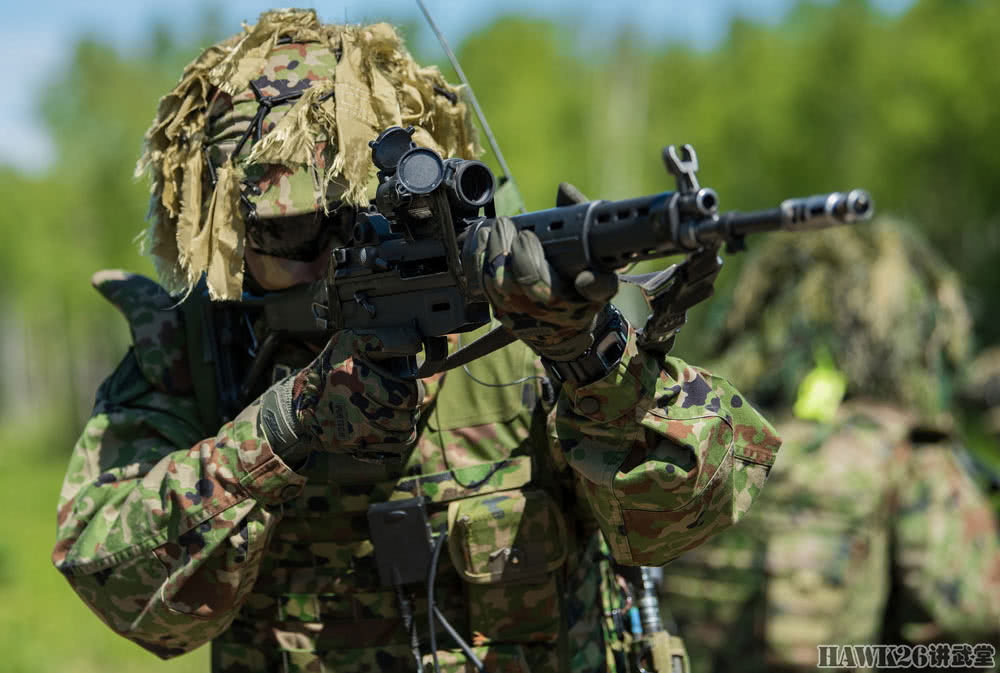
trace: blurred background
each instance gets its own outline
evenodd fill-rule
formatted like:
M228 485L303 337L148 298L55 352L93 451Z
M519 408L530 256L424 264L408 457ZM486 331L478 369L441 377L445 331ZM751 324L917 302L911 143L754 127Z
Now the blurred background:
M785 197L862 186L872 191L879 210L912 221L961 275L973 313L978 348L1000 344L1000 313L995 293L1000 286L1000 74L995 53L1000 40L1000 3L968 0L794 2L790 0L627 3L533 2L476 3L426 0L476 90L530 210L552 206L559 181L571 181L592 198L618 199L674 188L659 158L663 144L691 142L699 152L701 183L718 191L723 209L769 208ZM267 4L257 2L214 4L183 0L164 5L118 2L72 4L46 0L7 7L0 37L6 91L0 113L0 426L0 646L6 671L207 671L207 648L164 664L112 633L91 615L49 563L59 486L73 442L93 403L94 391L128 347L127 324L89 287L89 275L102 268L123 268L152 275L152 265L138 254L135 238L143 228L149 186L131 175L158 98L174 84L184 65L210 43L239 31L240 20L252 23ZM457 78L413 2L329 2L316 9L324 21L362 23L386 20L400 25L418 61L438 64L449 79ZM1000 452L982 417L972 409L961 417L968 445L985 462L998 466ZM700 332L722 319L709 303L693 313L675 352L697 362ZM725 294L741 259L729 256L716 292Z

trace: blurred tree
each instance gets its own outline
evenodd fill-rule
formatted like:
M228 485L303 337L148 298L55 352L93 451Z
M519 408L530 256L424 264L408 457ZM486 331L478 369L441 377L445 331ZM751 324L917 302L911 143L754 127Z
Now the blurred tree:
M123 54L96 37L82 37L76 42L66 67L51 77L38 104L40 115L53 137L57 152L52 168L42 177L30 178L4 168L6 207L0 219L0 261L8 272L8 281L0 291L0 303L8 317L0 337L6 374L0 390L0 410L5 415L33 412L42 407L69 436L75 434L78 420L88 414L96 386L119 359L129 340L127 328L112 308L90 289L88 278L100 268L119 267L152 274L151 264L137 254L136 236L142 231L148 200L148 186L132 176L144 133L154 113L157 99L167 91L200 44L214 39L219 23L217 12L205 11L198 36L180 42L160 23L150 27L151 38L135 53ZM66 447L52 447L63 454Z
M653 73L670 73L670 77L651 78L651 138L695 143L701 158L703 182L719 190L723 209L768 207L783 197L862 185L871 190L881 213L896 213L919 225L951 264L962 270L981 344L1000 341L1000 320L993 295L1000 282L1000 229L994 189L1000 173L1000 160L992 149L1000 138L997 107L991 103L1000 92L1000 74L992 63L993 46L1000 37L1000 4L972 1L922 0L897 19L890 19L860 0L845 0L836 4L802 3L780 25L771 27L743 20L734 22L725 41L716 49L704 53L672 45L654 57ZM692 320L697 325L712 325L705 307ZM696 353L696 339L681 338ZM719 282L722 292L731 273Z
M471 83L530 210L553 206L558 182L566 180L575 182L585 191L596 187L600 172L593 159L601 153L592 136L594 111L591 93L593 70L580 60L567 31L545 21L503 18L487 28L466 38L458 50L458 58ZM452 79L451 68L442 65L442 70Z

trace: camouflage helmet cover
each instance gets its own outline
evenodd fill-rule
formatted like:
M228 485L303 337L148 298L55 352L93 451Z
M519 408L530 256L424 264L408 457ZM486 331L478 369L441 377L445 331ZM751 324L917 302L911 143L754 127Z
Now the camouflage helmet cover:
M211 297L225 301L241 297L247 213L264 220L326 210L334 201L366 206L368 186L374 172L367 143L390 125L415 126L414 140L447 156L474 157L480 152L460 89L447 83L436 68L417 66L394 29L386 23L364 26L321 24L312 10L281 10L262 13L256 25L208 49L187 66L177 86L160 101L158 113L146 135L145 149L137 167L137 175L148 170L152 179L151 223L144 243L169 291L184 292L205 275Z
M971 322L956 273L945 265L911 227L889 218L881 218L871 225L836 228L801 237L774 234L761 243L744 262L724 324L713 345L713 368L754 394L760 403L778 408L791 408L800 382L815 365L818 349L830 355L835 366L846 376L848 396L870 397L902 404L918 412L929 425L948 425L952 381L968 354Z

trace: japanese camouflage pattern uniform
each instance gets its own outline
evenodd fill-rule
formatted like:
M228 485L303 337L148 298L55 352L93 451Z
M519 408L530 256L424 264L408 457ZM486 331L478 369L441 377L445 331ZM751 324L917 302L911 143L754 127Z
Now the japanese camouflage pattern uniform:
M818 644L936 643L949 640L996 645L1000 624L1000 549L996 517L957 457L963 451L950 430L946 403L950 371L960 364L969 327L954 278L904 226L883 219L869 230L832 230L806 241L766 241L744 268L734 301L743 315L726 324L717 368L752 386L768 408L785 410L774 415L784 443L765 495L742 525L675 561L666 569L663 595L678 621L697 671L815 671ZM796 264L809 264L798 287L774 285L797 271ZM742 305L751 295L769 303L767 308ZM865 359L886 351L894 343L893 352L877 364ZM950 663L948 651L942 650L934 666ZM830 323L836 320L852 325L856 335ZM817 312L838 305L837 317Z
M243 254L247 219L266 230L269 219L326 211L332 202L367 207L369 183L375 178L367 143L390 125L414 126L413 141L446 156L470 158L480 151L459 89L448 84L436 68L420 68L406 52L393 28L386 23L364 27L320 24L312 11L286 10L263 13L256 25L204 52L188 66L174 90L161 99L156 119L146 135L145 151L136 169L137 178L148 170L152 178L151 224L144 243L170 293L188 292L204 275L210 296L218 300L239 300L243 289Z
M379 588L364 514L370 502L423 495L431 498L431 528L450 525L449 559L443 560L437 586L447 618L471 637L489 670L561 670L605 670L599 590L597 528L602 530L618 560L653 565L671 559L739 518L757 495L778 444L772 431L726 382L668 357L661 368L631 343L624 363L609 379L577 389L567 386L547 422L540 383L484 390L458 369L431 383L418 444L404 464L369 463L333 453L313 452L307 465L293 472L271 451L252 421L254 406L207 439L193 397L183 325L177 312L161 311L173 302L149 280L105 273L96 282L130 320L137 345L99 391L95 414L77 445L61 498L59 541L53 557L79 594L113 629L164 657L183 652L213 638L213 666L218 670L405 670L409 648L392 592ZM542 373L529 349L514 345L469 366L476 377L494 383ZM603 399L604 407L588 417L569 408L583 396ZM464 671L464 658L450 651L447 658Z
M453 155L476 150L464 132L464 105L434 70L416 70L389 27L320 27L312 12L284 11L265 14L255 28L204 53L165 100L149 137L145 160L154 172L154 220L149 242L170 292L141 276L105 271L94 276L94 286L125 315L135 345L98 391L95 409L73 453L60 498L54 562L80 596L113 630L165 658L211 642L213 671L412 671L414 662L395 593L379 583L366 516L369 504L425 496L432 529L450 532L436 580L437 605L491 671L614 671L602 606L602 536L615 559L625 564L663 564L740 520L758 495L780 444L771 426L724 380L672 358L639 351L632 332L618 368L590 385L565 384L553 400L537 357L522 341L424 383L415 443L396 459L364 460L332 447L283 461L258 424L258 400L227 422L211 411L213 353L204 317L220 310L208 297L233 299L245 237L228 224L237 208L276 208L286 215L311 212L331 198L357 204L370 176L358 160L358 138L375 138L379 126L410 115L425 143ZM191 147L208 114L239 116L247 129L253 112L227 112L248 79L274 96L295 85L305 92L291 105L252 120L278 140L240 148L240 132L217 131L205 144L210 155L226 142L235 156L264 156L263 165L216 156L204 169ZM275 355L275 379L305 366L316 352L291 342ZM447 672L472 668L444 631L437 632L440 666ZM421 590L412 591L416 624L427 625L427 603ZM336 65L310 56L312 42L329 41ZM325 135L305 135L300 120L328 121ZM363 45L379 44L378 67L365 66ZM422 633L423 667L432 669L426 633ZM191 287L204 271L208 291ZM395 98L357 95L360 87ZM434 98L447 100L443 113L431 108ZM333 80L334 96L324 97L325 79Z

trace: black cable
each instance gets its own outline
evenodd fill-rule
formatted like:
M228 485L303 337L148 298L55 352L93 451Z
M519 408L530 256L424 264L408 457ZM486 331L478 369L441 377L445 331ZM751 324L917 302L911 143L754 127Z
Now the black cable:
M416 632L416 627L409 599L406 597L402 584L395 583L395 588L400 611L405 631L409 632L411 650L415 659L416 669L418 672L422 670L422 657L419 646L419 641Z
M437 653L436 630L434 622L435 618L458 645L480 673L485 673L485 667L469 646L448 621L435 604L434 587L441 550L447 538L447 530L443 529L435 542L433 550L427 583L428 589L428 616L430 643L436 673L440 673Z
M434 613L439 622L456 642L463 651L467 658L470 660L480 673L485 673L485 669L483 664L478 658L466 642L462 638L437 607L434 607Z
M447 530L443 529L439 534L433 548L429 573L427 582L428 592L428 612L429 638L432 654L435 672L440 673L437 649L435 621L435 602L434 591L436 575L440 556L440 552L447 537Z
M442 445L442 456L444 465L448 470L455 483L467 490L474 490L485 484L498 470L508 465L509 461L505 460L494 463L483 478L470 483L463 483L459 478L457 474L450 464L447 455L446 449Z

